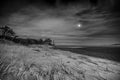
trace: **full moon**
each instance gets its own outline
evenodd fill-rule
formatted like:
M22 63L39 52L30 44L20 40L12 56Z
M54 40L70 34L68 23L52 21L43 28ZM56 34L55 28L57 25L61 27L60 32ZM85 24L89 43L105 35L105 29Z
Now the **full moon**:
M81 24L78 24L77 27L80 28L81 26Z

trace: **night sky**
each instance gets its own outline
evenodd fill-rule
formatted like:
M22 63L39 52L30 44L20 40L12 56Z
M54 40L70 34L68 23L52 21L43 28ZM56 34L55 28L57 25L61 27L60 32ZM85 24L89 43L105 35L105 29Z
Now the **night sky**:
M26 37L38 38L43 37L49 37L54 40L56 45L66 45L79 46L83 45L92 46L111 46L114 44L120 44L120 20L119 15L115 14L114 14L111 12L106 12L105 14L101 13L90 13L90 12L80 15L76 15L76 14L81 12L84 10L88 9L90 5L89 5L87 0L62 0L60 2L60 4L57 4L55 0L4 0L0 2L0 26L7 25L13 28L14 31L19 35L23 37L25 36Z

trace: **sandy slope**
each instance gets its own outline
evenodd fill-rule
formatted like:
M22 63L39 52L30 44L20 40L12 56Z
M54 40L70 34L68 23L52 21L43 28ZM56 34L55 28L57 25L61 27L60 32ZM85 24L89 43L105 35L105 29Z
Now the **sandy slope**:
M74 53L67 51L58 50L50 49L49 47L45 46L31 46L27 47L18 45L16 45L0 44L0 80L120 80L120 63L115 62L103 59L96 58Z

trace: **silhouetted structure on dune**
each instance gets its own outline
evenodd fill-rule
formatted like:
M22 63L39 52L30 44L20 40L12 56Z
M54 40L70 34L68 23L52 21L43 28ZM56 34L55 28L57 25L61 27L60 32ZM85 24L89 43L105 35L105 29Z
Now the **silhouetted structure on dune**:
M49 45L54 46L55 45L53 40L52 40L49 38L45 38L44 40L42 39L36 39L28 38L24 38L17 36L13 30L9 27L7 26L3 26L5 27L0 27L0 39L3 39L11 41L15 43L16 43L24 45L30 45L34 44L39 45Z

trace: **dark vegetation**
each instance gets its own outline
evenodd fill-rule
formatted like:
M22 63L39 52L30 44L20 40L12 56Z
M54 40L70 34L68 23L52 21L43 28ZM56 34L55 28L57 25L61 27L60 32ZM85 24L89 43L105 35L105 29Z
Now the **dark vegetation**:
M16 34L13 30L13 29L7 26L3 26L5 27L0 27L0 40L5 40L12 41L12 42L24 45L32 45L30 44L43 45L44 44L54 46L54 41L49 38L47 38L43 40L42 38L38 39L26 38L21 38L20 36L16 35Z

